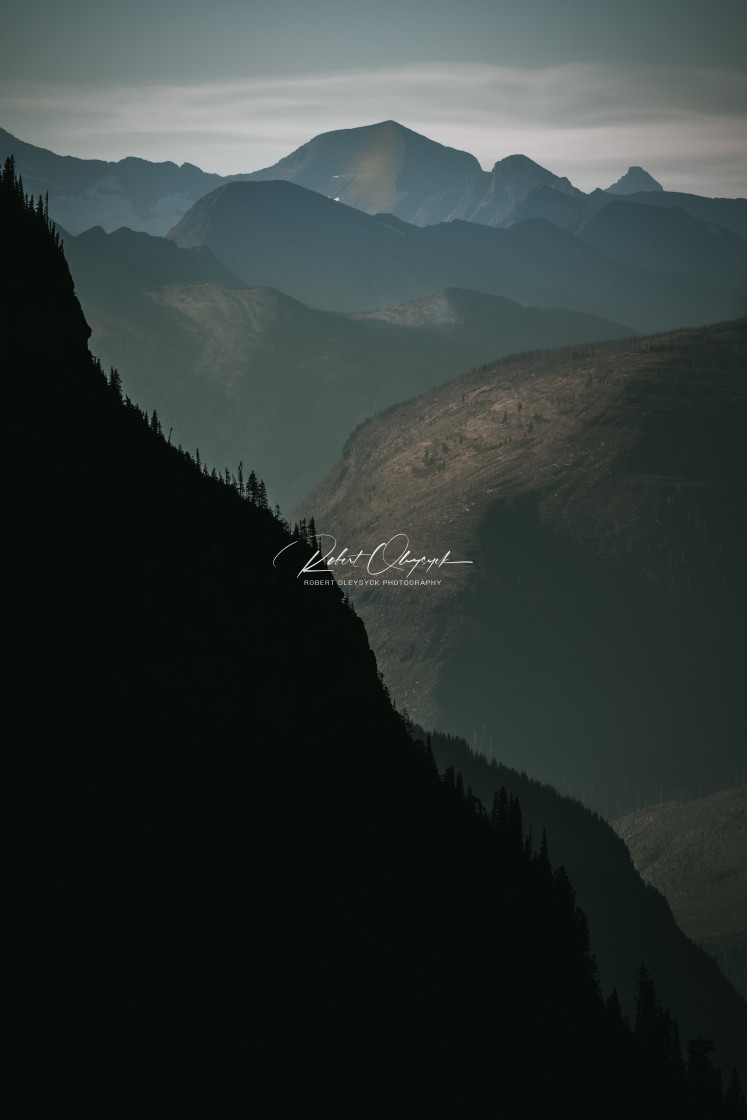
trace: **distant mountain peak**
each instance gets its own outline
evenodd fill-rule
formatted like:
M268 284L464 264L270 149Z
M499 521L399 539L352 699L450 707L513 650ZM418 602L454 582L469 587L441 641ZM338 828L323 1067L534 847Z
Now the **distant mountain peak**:
M500 166L506 168L515 167L528 167L537 168L544 172L547 170L529 157L520 153L515 153L495 162L493 171Z
M545 186L580 198L584 195L575 188L566 177L559 177L524 154L512 154L496 162L491 173L495 183L510 184L512 191L522 198L538 186Z
M371 214L389 212L409 222L428 196L441 194L482 169L474 156L440 144L390 119L375 124L328 132L315 137L274 165L246 176L250 181L287 180Z
M626 174L606 189L606 193L619 194L631 194L639 192L663 191L662 185L640 166L630 166Z

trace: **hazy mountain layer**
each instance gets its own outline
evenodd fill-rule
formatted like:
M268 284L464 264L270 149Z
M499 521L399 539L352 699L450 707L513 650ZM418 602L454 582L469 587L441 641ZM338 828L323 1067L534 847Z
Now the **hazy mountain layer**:
M614 827L630 849L636 868L647 882L651 883L665 895L680 926L691 938L712 954L743 996L747 1000L747 785L688 802L670 802L642 809L615 822Z
M271 167L253 173L246 177L254 181L283 180L295 183L370 214L391 213L406 221L417 221L415 216L426 199L442 193L469 176L483 174L478 161L467 153L443 146L393 121L373 125L330 132L316 137Z
M50 211L56 221L74 235L98 224L109 231L125 226L154 234L163 234L181 217L198 198L230 179L205 172L192 164L156 163L131 156L115 162L63 156L26 143L0 128L0 162L13 155L26 192L49 196Z
M582 202L585 196L566 179L559 177L523 155L512 155L496 163L491 173L479 171L441 195L435 194L422 205L412 219L416 224L427 225L458 219L493 226L506 226L515 222L517 208L537 188L548 188L571 199Z
M747 237L747 199L711 199L663 191L661 185L644 169L632 166L612 187L586 195L563 177L518 154L498 160L490 172L483 171L473 156L437 144L392 121L355 129L341 130L320 135L271 167L242 177L256 180L283 179L373 214L385 211L420 226L458 219L502 227L533 216L559 223L587 208L597 208L615 196L663 207L679 206L695 217L724 226L743 238Z
M485 367L397 408L352 433L337 467L303 505L323 530L352 552L372 549L395 534L408 534L413 555L472 561L472 566L434 568L440 587L361 587L351 590L393 691L419 722L462 734L482 751L616 816L673 788L705 793L743 774L745 652L741 636L745 616L747 399L744 381L747 322L731 326L512 359Z
M693 217L680 207L663 209L619 200L565 221L563 227L610 259L654 272L699 278L715 286L734 293L747 311L747 242L726 228Z
M327 310L366 311L400 303L449 286L471 288L537 306L563 306L613 319L639 331L703 321L743 312L740 298L693 277L666 277L612 261L549 222L534 220L501 230L459 220L422 229L387 215L370 216L288 182L232 183L202 198L168 236L182 247L207 246L226 267L250 285L275 287L311 306Z
M287 180L357 208L371 215L385 211L420 226L461 219L493 226L506 226L533 216L558 223L589 208L595 209L623 194L627 200L664 207L680 207L694 217L720 225L747 239L747 199L709 199L698 196L664 191L656 179L640 167L631 167L612 187L585 195L565 178L518 154L498 160L490 172L483 171L473 156L442 146L391 121L355 129L334 131L317 137L271 167L241 178Z
M632 204L663 209L679 208L698 220L720 226L747 241L747 198L710 198L683 193L663 191L645 191L624 195L625 204ZM593 210L605 205L611 201L607 191L597 190L587 196L587 206Z
M654 178L640 168L631 168L615 185L587 196L562 178L523 155L512 155L498 161L490 172L483 171L474 156L439 144L392 121L319 135L268 169L228 176L210 175L191 165L158 164L134 158L111 162L64 157L26 143L0 129L0 160L14 153L27 190L43 194L48 191L52 216L75 234L97 223L110 232L122 226L164 235L199 198L220 184L238 180L283 179L370 213L390 212L417 225L458 219L505 226L532 216L559 223L586 208L597 208L624 187L626 199L664 207L680 206L693 216L719 224L747 239L747 199L711 199L662 191Z
M92 346L105 365L119 368L129 394L171 420L174 441L199 448L203 458L219 466L251 461L262 477L272 480L273 497L288 509L332 466L352 428L377 411L448 379L466 363L479 364L499 354L630 333L618 324L562 309L534 309L478 292L450 290L368 315L345 316L312 310L272 289L246 289L205 248L179 249L173 242L123 230L110 235L94 230L65 241L77 292L93 330Z
M79 297L82 292L89 301L97 298L112 311L123 301L128 302L164 285L176 283L199 284L212 283L231 288L244 287L243 283L213 257L208 249L201 246L188 250L181 250L171 241L126 228L108 234L100 227L93 227L77 237L66 238L65 251L71 267Z
M557 225L564 225L567 220L584 214L587 210L586 199L580 200L576 197L547 186L538 186L533 189L520 201L516 205L513 211L511 224L529 219L543 219Z

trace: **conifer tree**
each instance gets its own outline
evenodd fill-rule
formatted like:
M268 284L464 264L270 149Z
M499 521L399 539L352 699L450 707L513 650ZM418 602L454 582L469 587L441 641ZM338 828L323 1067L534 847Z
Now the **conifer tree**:
M549 856L549 849L547 839L546 831L543 827L541 841L540 850L535 859L536 865L540 873L540 877L548 882L552 881L552 868Z
M518 852L523 850L524 840L522 815L519 800L511 796L509 800L508 810L507 831L511 846L514 851Z
M732 1072L723 1102L723 1115L731 1120L745 1120L747 1116L747 1107L739 1075L735 1067Z
M660 1006L653 981L644 964L639 967L635 1004L635 1009L633 1030L636 1038L644 1045L655 1044L659 1033L659 1026Z
M711 1057L714 1045L710 1039L692 1039L688 1044L687 1079L689 1094L696 1115L707 1117L718 1115L721 1109L722 1099L721 1073L713 1064Z
M500 789L494 792L493 804L490 818L492 826L496 831L501 832L505 830L507 826L508 812L508 796L505 787L501 785Z
M113 367L110 368L109 382L109 386L116 398L120 401L122 401L122 383L121 378L117 370Z

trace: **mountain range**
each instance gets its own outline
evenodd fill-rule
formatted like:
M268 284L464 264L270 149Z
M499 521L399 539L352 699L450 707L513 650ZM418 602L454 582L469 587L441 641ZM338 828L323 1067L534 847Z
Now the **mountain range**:
M611 187L585 194L563 177L551 172L524 155L510 155L497 161L490 172L483 171L473 156L435 143L392 120L373 125L321 134L271 167L244 176L254 181L287 180L371 214L385 211L419 226L447 221L462 220L505 227L528 215L522 211L528 205L534 208L532 216L561 221L587 208L595 209L611 200L610 196L623 195L631 203L666 207L679 206L696 217L727 227L742 237L747 237L747 199L708 199L663 190L658 182L641 168L632 168Z
M7 164L0 181L0 226L11 283L4 294L9 326L0 342L23 418L33 416L33 438L42 450L17 481L25 522L11 561L21 617L12 631L14 700L29 720L30 750L19 753L24 932L21 960L31 962L19 1019L36 1040L38 1007L45 1007L43 1031L55 1033L51 1061L62 1064L85 1043L87 1060L114 1077L133 1043L163 1064L251 1047L272 1084L293 1066L285 1103L323 1096L331 1108L345 1107L364 1084L367 1102L406 1101L475 1116L501 1096L543 1114L561 1094L573 1096L579 1116L626 1117L637 1101L703 1116L745 1104L734 1073L722 1107L722 1085L702 1039L690 1043L686 1069L673 1017L661 1007L650 972L638 969L633 1026L625 1024L617 997L601 998L586 921L566 872L551 864L547 844L525 835L518 800L499 795L489 815L451 767L440 775L427 743L419 745L391 705L360 620L330 579L297 579L297 563L312 560L314 538L272 516L257 487L210 471L167 440L158 419L124 396L116 372L106 375L87 349L89 331L49 215L26 200ZM740 1003L731 1003L737 1016L725 1049L739 1044ZM334 674L319 642L335 652Z
M205 246L180 250L174 242L123 229L108 235L99 228L64 240L76 288L92 330L92 346L105 362L127 372L127 391L171 420L175 441L198 449L208 462L236 464L251 460L261 475L272 480L273 494L285 509L297 503L333 464L351 430L369 415L452 377L466 364L475 364L517 350L632 334L622 326L601 318L556 308L525 308L515 302L473 291L449 289L395 307L365 314L349 315L313 310L275 289L247 287L218 262Z
M439 196L459 183L483 173L475 156L439 144L392 121L386 121L377 125L329 132L316 137L271 167L251 173L248 178L254 181L288 181L370 214L391 213L404 221L419 224L418 215L425 203L434 195Z
M488 364L372 419L352 433L337 465L303 505L336 548L367 551L401 533L410 538L412 555L470 561L470 566L438 566L435 586L355 586L351 591L394 694L420 724L462 735L482 752L580 798L611 818L661 799L674 789L696 796L744 779L741 684L747 672L741 629L747 605L742 574L747 557L744 363L747 352L747 320L719 326L526 355Z
M483 171L474 156L437 143L391 120L376 124L325 133L316 137L269 168L227 176L208 174L189 164L155 163L131 157L112 163L59 155L26 143L0 128L0 159L13 153L27 190L44 195L48 190L52 217L74 234L98 223L110 233L121 225L155 234L165 234L203 194L232 181L286 180L371 214L387 212L415 224L423 225L458 219L493 225L509 225L522 217L542 217L559 223L587 208L594 209L623 194L627 202L667 208L678 205L693 216L728 228L743 238L747 237L747 202L743 199L710 199L664 190L644 169L632 168L613 186L586 195L567 180L520 154L499 159L490 172Z
M368 311L416 298L446 287L471 288L537 306L563 306L612 319L636 330L651 330L733 316L744 308L747 243L733 236L726 249L694 219L687 226L684 248L688 273L683 275L680 258L673 259L667 275L602 255L591 242L602 220L591 227L585 241L543 219L526 220L504 230L459 220L419 227L387 215L370 215L288 182L231 183L203 197L168 235L182 248L205 246L236 275L249 285L274 287L313 307L341 311ZM612 201L611 206L623 209L626 224L637 230L642 218L652 224L668 221L669 213ZM730 263L717 286L693 273L689 263L692 239L714 275L723 256ZM635 235L645 242L646 229Z
M742 551L741 518L730 524L726 509L739 507L740 343L735 332L693 333L599 353L585 348L554 359L556 370L534 355L504 383L498 366L473 390L454 380L445 390L451 420L436 443L421 425L431 406L419 399L397 411L391 407L505 351L577 342L724 318L744 311L747 241L711 217L716 212L739 219L745 200L699 200L690 210L673 206L665 191L581 194L521 156L499 162L492 173L493 195L526 203L539 190L577 210L561 227L543 218L528 218L506 228L457 219L421 227L391 214L370 214L300 185L305 176L343 175L361 205L366 182L383 191L409 185L394 206L409 204L412 217L466 169L469 182L479 176L469 157L452 152L390 123L317 138L283 165L297 180L226 182L199 198L164 241L139 232L93 229L68 241L72 268L104 362L123 368L126 383L150 409L173 415L177 441L200 448L209 461L254 462L294 501L329 467L351 427L384 408L386 414L354 435L330 481L298 507L337 520L348 537L361 533L393 531L411 523L414 490L427 479L428 500L456 506L464 548L492 551L506 516L523 566L552 581L582 546L583 587L597 589L605 608L588 615L588 634L576 649L579 673L596 679L594 720L580 703L584 727L572 716L575 686L554 685L570 741L557 764L551 714L532 711L535 738L521 731L521 689L514 694L506 761L517 762L531 740L540 776L618 813L634 807L645 769L646 741L661 741L670 701L677 713L665 735L681 728L686 781L699 791L704 774L695 736L707 734L703 715L688 717L704 683L727 702L713 704L727 780L737 717L730 694L737 657L729 640L717 657L702 657L718 639L717 617L706 607L707 565L718 566L701 525L715 525L729 566ZM467 671L476 695L439 659L413 657L419 620L391 672L400 698L415 688L407 665L417 672L418 716L443 715L446 728L473 736L496 718L479 672ZM686 624L671 625L666 597L643 609L652 588L674 582L679 595L691 547L697 559L698 624L673 652L670 641ZM620 713L613 737L623 754L638 710L647 729L623 769L602 774L615 750L596 752L607 701ZM549 675L554 655L569 672L574 660L562 654L564 606L554 606L558 648L554 653L529 602L526 653L539 642ZM627 677L602 658L605 617L623 628ZM549 503L543 475L572 497L547 541ZM658 689L633 651L645 632L649 657L672 666ZM467 498L476 476L486 481L479 494L503 495L504 509L488 517L484 501ZM447 660L455 655L454 614L437 609L428 625L445 627ZM664 757L645 778L644 800L666 782ZM614 448L612 483L597 471L600 447ZM579 489L575 444L594 471ZM351 473L351 451L361 439L371 457ZM623 680L639 707L626 705L611 682ZM386 468L368 469L376 459L401 463L399 480ZM613 606L615 581L633 573L643 584L626 583ZM518 608L486 592L484 600L515 614ZM672 407L659 409L664 369ZM526 385L527 400L516 399L512 379ZM676 677L692 684L680 705ZM354 517L344 503L355 492L360 510ZM689 369L694 354L704 354L704 369ZM597 426L616 435L596 444ZM690 666L679 665L684 649L694 649ZM470 459L488 452L474 476ZM378 648L382 622L370 620ZM462 662L472 667L480 641ZM371 496L381 491L387 504L378 508ZM402 619L384 633L401 634ZM624 185L641 186L637 171Z
M266 172L220 179L186 166L72 161L26 149L28 188L46 172L50 214L127 214L150 231L75 227L64 238L76 287L104 362L123 367L126 391L85 352L86 326L54 249L47 264L7 226L20 293L38 287L33 307L15 303L5 365L30 369L45 454L69 479L37 525L44 538L72 544L47 573L33 560L31 582L40 589L28 630L54 668L47 711L79 728L80 755L57 771L84 825L72 845L82 872L78 903L102 870L83 837L102 836L106 863L161 889L144 867L181 859L160 842L161 819L184 844L184 869L202 861L205 836L212 867L228 849L246 850L245 795L277 791L287 811L253 810L250 847L272 853L255 892L261 912L278 911L268 943L281 966L298 903L319 925L288 984L312 994L320 960L344 1020L377 999L359 966L386 944L380 980L395 1002L413 965L393 927L417 943L439 930L422 972L431 978L447 946L463 969L498 912L490 903L465 925L467 905L493 873L483 837L508 825L499 785L521 800L532 833L504 849L501 910L527 913L505 928L499 949L517 977L502 1000L531 1032L529 1007L546 1006L550 1024L572 1022L586 1054L609 1054L587 1085L596 1096L614 1068L594 991L593 939L609 1015L618 996L639 1033L645 976L636 958L654 962L664 996L687 1031L718 1036L718 1061L739 1065L745 1006L678 930L661 896L644 889L625 852L599 819L536 781L549 782L611 816L670 795L672 783L688 795L745 780L740 769L744 531L744 320L715 324L744 312L747 273L742 201L671 196L639 168L589 197L523 156L509 156L484 173L474 159L388 123L319 137ZM388 588L365 586L353 564L320 587L266 558L345 548L364 551L406 532L434 570ZM477 1018L450 1052L485 1097L473 1055L499 1043L528 1078L527 1048ZM244 480L251 465L295 500L324 471L357 423L329 477L298 506L295 535ZM447 1021L471 1022L482 1002L457 985L440 998L430 1050ZM443 730L413 749L410 716L393 713L364 630L345 596L353 596L399 708ZM322 635L345 662L328 693L325 657L310 663L310 640ZM102 777L108 821L82 799L94 766ZM124 857L118 843L134 804L144 840ZM115 711L113 769L93 748ZM419 1037L430 1015L427 979L410 1014ZM547 839L589 913L588 937L564 869L549 869ZM534 930L543 892L556 892L544 939ZM562 1082L579 1039L547 1060ZM250 770L222 751L249 736ZM469 989L496 983L488 968L467 971ZM230 859L219 890L225 899L242 868ZM52 237L46 203L26 213ZM195 877L177 872L177 913ZM528 994L528 960L545 961ZM343 950L329 950L330 931L344 928ZM345 1005L350 975L357 977L357 1006ZM166 238L151 235L167 217L178 221ZM53 258L54 292L38 281ZM205 457L237 470L210 474ZM155 908L168 938L173 915ZM218 768L202 752L217 743ZM671 332L637 340L632 330Z
M293 183L274 181L224 184L201 198L168 236L181 250L124 228L107 235L99 226L66 241L72 272L102 361L121 369L132 392L150 408L168 409L179 442L200 448L209 461L237 463L252 456L284 505L295 504L333 463L351 429L368 415L509 351L592 340L732 316L744 310L747 244L736 235L677 208L656 209L605 195L606 207L585 210L562 229L543 218L526 219L505 230L460 220L422 228L388 215L370 215ZM287 455L283 438L291 438L295 454ZM554 199L577 199L553 190Z

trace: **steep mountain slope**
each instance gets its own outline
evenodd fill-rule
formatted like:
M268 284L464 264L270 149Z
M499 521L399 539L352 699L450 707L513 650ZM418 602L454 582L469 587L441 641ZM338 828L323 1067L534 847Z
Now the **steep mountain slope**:
M640 810L613 823L630 850L637 869L643 877L665 895L681 928L695 941L712 954L743 996L747 999L747 785L688 802L670 802Z
M505 226L514 223L517 209L532 192L539 188L547 188L580 202L586 197L566 179L557 176L523 155L512 155L496 163L490 173L481 171L440 195L433 194L415 214L412 220L421 226L459 219L492 226Z
M45 215L27 207L6 168L0 188L0 227L14 283L6 294L14 331L2 335L3 368L14 369L25 407L36 406L34 436L56 468L55 487L39 488L47 466L20 481L28 519L16 588L24 616L13 696L28 721L32 747L18 787L27 890L22 961L30 959L21 1019L37 1046L39 1006L45 1006L43 1033L60 1028L50 1048L50 1068L64 1067L85 1045L87 1085L94 1065L104 1082L122 1079L119 1101L159 1089L173 1097L172 1071L191 1060L225 1070L230 1055L251 1048L269 1088L293 1068L283 1107L323 1098L326 1107L345 1108L364 1085L367 1103L397 1099L477 1117L495 1098L497 1077L503 1097L544 1112L559 1093L573 1097L579 1116L595 1116L610 1084L621 1085L604 1111L623 1118L638 1099L687 1107L710 1080L708 1063L685 1078L671 1027L642 990L636 1035L597 996L585 924L567 878L526 848L513 810L490 821L453 778L440 782L428 752L415 747L388 702L361 624L329 582L301 581L275 557L289 535L270 512L205 473L165 441L154 418L122 400L115 376L107 382L86 351L87 328ZM340 659L333 677L317 649L321 633ZM148 1067L142 1084L132 1068L133 1038ZM645 1036L667 1026L658 1048ZM476 962L474 945L489 946Z
M372 217L288 182L232 183L202 198L168 235L181 247L207 246L226 267L249 285L274 287L315 308L356 312L371 310L417 298L446 287L464 287L504 296L524 304L564 306L619 321L634 329L651 329L742 313L742 301L699 280L661 276L610 261L569 234L544 221L523 222L509 230L488 227L471 222L454 221L422 229L384 214Z
M537 186L528 193L514 208L511 215L512 223L537 218L549 221L556 225L563 225L568 219L577 217L585 213L587 209L586 199L581 200L562 191L546 186Z
M406 221L412 221L426 198L442 193L469 176L483 173L475 156L439 144L391 120L373 125L330 132L316 137L271 167L250 174L247 178L256 181L283 180L295 183L370 214L391 213Z
M735 1063L743 1072L747 1061L747 1006L704 952L687 940L662 895L642 880L636 869L651 865L644 852L656 848L673 871L675 862L679 889L671 898L678 918L686 915L677 903L687 894L691 918L697 909L700 929L715 920L719 924L727 912L736 918L741 894L732 892L739 876L744 879L744 827L738 814L745 794L733 789L679 807L683 821L705 820L706 807L716 838L707 827L696 837L688 827L681 838L659 823L658 806L617 822L636 857L635 866L625 843L612 826L571 798L559 795L555 789L474 752L461 739L433 732L430 739L439 768L453 767L463 774L463 781L489 806L501 787L520 802L524 826L537 838L545 832L551 858L566 868L586 916L599 965L600 983L605 994L616 990L626 1014L634 1016L637 963L645 960L656 978L660 998L672 1011L685 1035L700 1032L723 1041L720 1061L726 1069ZM721 887L714 880L728 868L729 878ZM715 848L720 852L718 865L708 858ZM740 960L732 941L732 964ZM649 831L645 822L648 811L653 827ZM702 947L712 953L710 938ZM674 875L666 876L669 886L674 885ZM703 840L703 854L696 849ZM702 887L705 897L697 901ZM666 853L671 841L671 859Z
M93 331L91 345L106 367L117 366L129 392L147 408L169 418L175 443L197 448L210 464L251 462L261 475L272 480L273 497L285 507L299 501L334 463L351 429L372 413L452 377L465 361L479 363L504 352L629 334L617 324L561 309L531 309L482 293L452 290L380 312L350 317L311 310L274 290L245 288L204 249L178 249L174 243L123 230L110 235L94 230L65 242L77 293Z
M747 606L742 574L747 557L745 428L747 415L744 375L747 322L717 328L510 359L481 368L387 413L352 433L337 467L303 505L340 547L367 551L396 534L408 534L413 555L472 561L472 566L431 569L440 585L360 587L351 591L394 693L419 722L464 735L476 747L615 816L684 786L691 795L723 787L743 773L745 651L741 636Z

